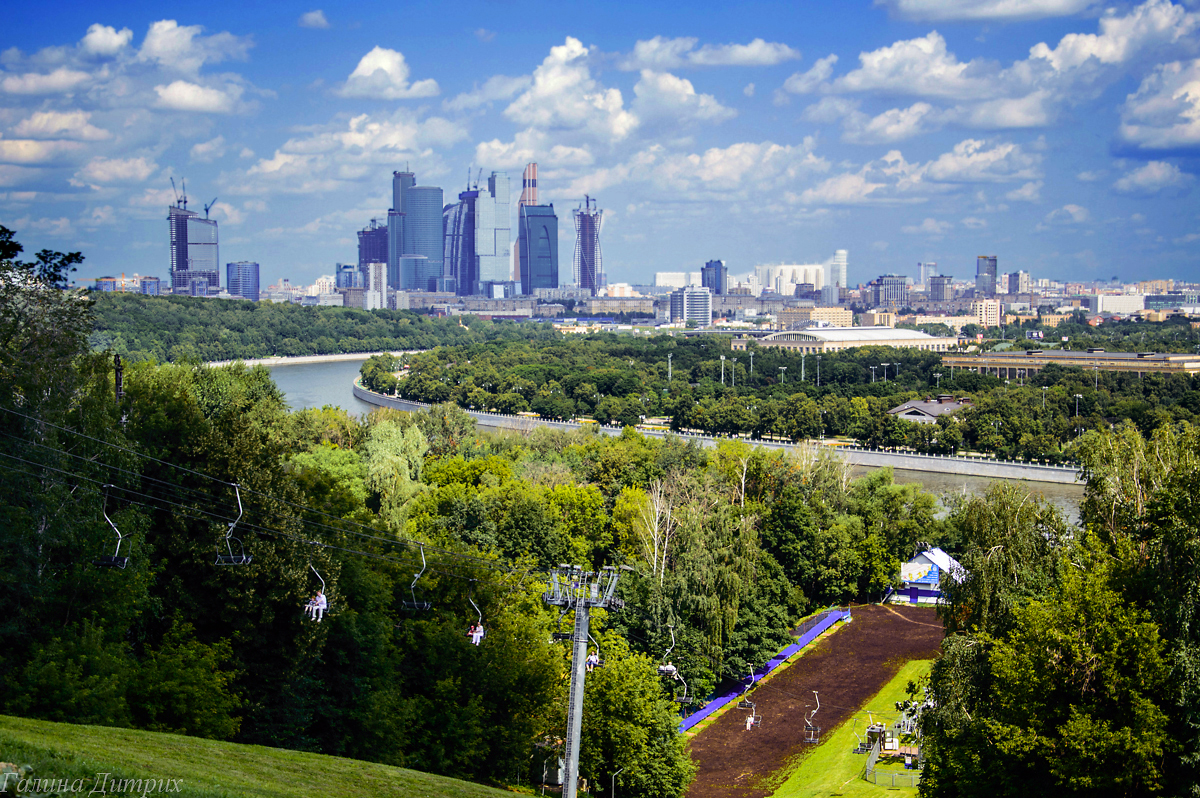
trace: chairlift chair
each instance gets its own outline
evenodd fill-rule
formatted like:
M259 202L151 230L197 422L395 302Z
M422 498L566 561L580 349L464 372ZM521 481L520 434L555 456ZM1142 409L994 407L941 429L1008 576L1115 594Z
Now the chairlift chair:
M742 696L737 705L738 709L744 710L748 709L753 711L755 706L754 702L750 701L745 697L754 684L754 672L752 667L747 677L749 680L747 685L743 688Z
M592 663L592 668L601 668L605 666L605 662L601 654L601 649L599 644L589 633L588 638L595 647L595 653L597 658L596 662Z
M105 483L104 488L105 493L102 508L102 514L117 536L116 548L113 555L103 555L93 559L93 565L123 569L127 566L128 558L120 555L120 548L124 537L113 521L107 514L107 501L110 488L115 486Z
M234 521L229 523L224 539L228 553L222 554L218 543L215 565L249 565L252 557L245 555L242 541L231 534L243 515L243 509L240 497L240 488L237 483L233 483L239 509L239 515ZM231 543L235 541L239 543L238 554L234 554Z
M478 646L481 641L486 634L483 630L482 617L482 613L480 609L473 599L473 585L476 580L472 579L472 585L468 595L468 601L477 613L477 624L474 628L479 629L478 638L471 641ZM468 637L474 637L471 630L468 630Z
M321 583L320 592L323 596L325 594L326 586L324 579L310 562L309 567ZM332 604L326 595L326 605L323 612L329 612L332 608Z
M668 625L671 637L671 645L663 655L663 663L658 666L657 670L660 675L667 676L674 678L679 678L678 670L668 659L668 658L676 643L672 625Z
M412 601L403 601L402 605L404 609L416 611L429 611L432 607L432 603L425 601L418 601L415 595L415 586L427 568L427 564L422 545L420 550L422 561L422 567L420 571L414 575L414 579L410 585L410 593L412 596Z
M805 718L804 743L819 743L821 727L815 725L811 722L820 708L818 691L813 691L816 701L816 708L809 713Z

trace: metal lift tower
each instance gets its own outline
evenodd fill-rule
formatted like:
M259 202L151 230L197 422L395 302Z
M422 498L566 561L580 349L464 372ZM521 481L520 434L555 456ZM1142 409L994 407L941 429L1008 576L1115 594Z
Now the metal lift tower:
M563 780L563 798L576 798L578 785L579 749L586 670L587 646L589 638L589 613L592 608L618 610L624 606L624 602L615 595L620 570L611 566L604 566L599 572L585 571L579 567L562 564L550 573L547 592L543 596L546 603L561 607L564 613L574 608L575 614L571 682L565 746L565 774Z

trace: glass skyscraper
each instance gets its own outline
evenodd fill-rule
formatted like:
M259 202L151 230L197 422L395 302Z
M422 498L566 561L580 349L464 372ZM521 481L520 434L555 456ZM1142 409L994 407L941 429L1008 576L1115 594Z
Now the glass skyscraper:
M995 296L997 280L997 256L977 256L976 291L976 296Z
M447 276L455 279L457 295L471 295L490 294L490 284L511 282L510 253L509 192L509 178L505 172L493 172L489 177L486 189L478 187L460 193L458 203L446 206L442 216L444 235L444 264Z
M557 219L552 205L521 205L518 211L518 247L521 294L532 295L540 288L559 288L559 269Z
M393 172L393 206L388 215L387 279L389 287L394 289L427 291L435 290L437 279L442 276L444 251L442 210L443 206L443 191L440 187L417 186L413 172Z
M603 211L595 207L595 202L585 195L585 207L574 210L577 234L573 264L574 279L577 287L583 290L587 290L594 296L605 283L603 271L602 257L599 237L602 224Z
M260 265L256 262L233 262L227 264L227 289L230 294L252 301L258 301L260 293Z
M376 219L372 219L367 227L358 232L358 268L362 276L362 285L365 286L367 282L367 265L371 263L387 262L389 254L389 233L386 225L381 225Z
M189 211L182 202L168 207L168 217L170 236L170 270L172 289L192 292L193 279L204 279L210 287L220 286L217 220L202 218L194 211Z
M702 287L710 289L713 295L724 295L726 291L727 277L727 268L723 260L709 260L701 270L702 278Z

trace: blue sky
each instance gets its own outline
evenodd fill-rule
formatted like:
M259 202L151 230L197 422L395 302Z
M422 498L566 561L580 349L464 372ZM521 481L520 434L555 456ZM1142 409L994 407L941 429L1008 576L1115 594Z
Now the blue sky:
M914 274L917 261L937 261L943 273L972 277L976 254L997 254L1001 269L1060 279L1200 279L1200 3L1196 0L1101 4L1084 0L848 0L837 3L662 4L621 2L580 6L526 2L358 3L351 8L217 2L168 8L160 3L25 4L8 10L0 41L0 224L16 229L27 249L83 250L82 279L121 272L166 275L169 177L186 178L193 209L218 197L222 261L257 260L267 282L286 276L301 284L356 258L355 232L390 205L390 171L410 164L421 184L443 186L448 203L466 183L468 169L507 170L516 182L526 161L539 162L542 199L559 207L564 257L574 242L569 210L588 193L607 211L602 241L609 281L648 282L654 271L696 270L709 258L722 258L736 275L762 263L823 261L839 248L848 249L852 284L886 272Z

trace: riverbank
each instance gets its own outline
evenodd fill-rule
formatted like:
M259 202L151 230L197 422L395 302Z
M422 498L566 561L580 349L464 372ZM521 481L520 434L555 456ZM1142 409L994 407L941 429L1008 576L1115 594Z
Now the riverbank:
M396 356L404 354L414 354L424 350L401 350L403 351L354 353L302 356L276 357L256 359L216 361L207 363L211 366L226 366L236 362L241 362L249 366L261 365L271 367L293 365L303 365L352 361L363 361L375 355L382 354L390 354Z
M993 479L1008 479L1069 485L1081 485L1076 468L966 457L891 452L847 447L830 449L838 457L855 466L874 468L886 466L901 470ZM583 425L577 423L549 421L523 416L508 416L503 414L466 410L476 421L479 426L511 430L527 430L539 425L564 430L580 429ZM380 394L364 389L356 379L353 389L355 398L372 405L410 411L426 410L429 405ZM699 435L680 435L708 447L715 447L721 439ZM793 449L796 445L755 440L751 444L770 449ZM601 434L620 435L620 428L593 424ZM644 435L661 437L669 433L643 429Z

